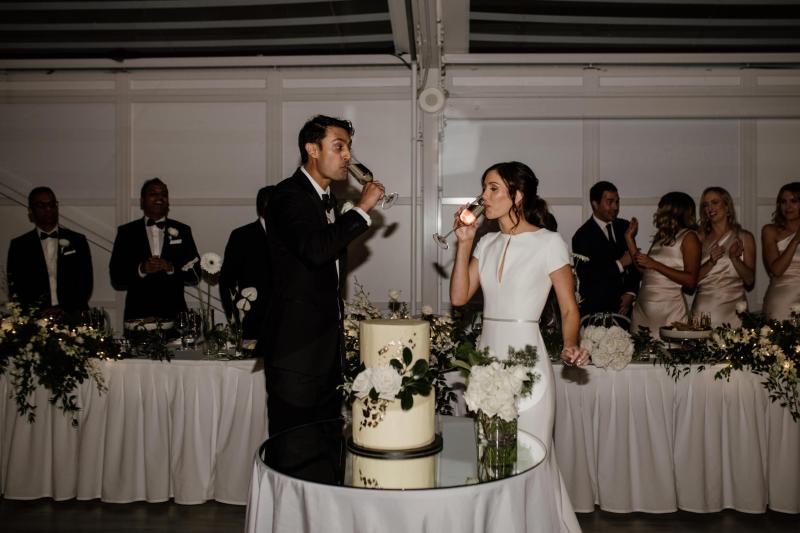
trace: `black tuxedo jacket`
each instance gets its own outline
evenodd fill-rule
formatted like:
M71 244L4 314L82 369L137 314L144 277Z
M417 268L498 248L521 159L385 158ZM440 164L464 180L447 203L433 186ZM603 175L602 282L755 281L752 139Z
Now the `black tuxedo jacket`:
M12 240L8 251L7 274L10 297L25 306L34 306L38 308L47 308L52 306L47 266L39 235L40 230L35 229ZM59 243L57 255L57 293L59 306L68 311L87 309L93 286L92 262L89 247L85 236L59 226Z
M240 311L235 307L241 290L248 287L255 287L258 292L256 300L251 303L251 308L245 316L243 324L243 339L254 339L258 338L271 292L271 269L266 232L260 221L256 221L233 230L225 248L219 284L220 296L225 313L229 320Z
M579 289L581 297L580 310L582 316L600 312L618 312L620 299L625 292L637 293L640 280L640 274L633 265L629 265L621 273L616 261L626 252L624 236L629 224L627 220L617 218L612 223L616 244L612 244L592 217L577 230L572 239L572 252L589 258L588 262L577 262L576 270L579 282Z
M340 364L343 303L340 295L346 276L346 247L355 238L367 230L368 224L358 212L351 210L336 218L335 223L329 224L320 197L304 173L298 168L294 175L277 185L267 214L267 236L273 271L272 296L268 306L263 328L256 347L257 353L265 358L265 367L275 367L303 374L321 376L337 370ZM335 263L339 260L339 276Z
M183 271L182 267L199 255L189 226L170 219L166 220L161 256L173 264L174 270L172 274L160 272L139 277L139 265L152 256L144 218L119 226L115 240L109 266L111 281L116 290L127 290L124 315L125 320L155 317L171 320L180 312L187 309L184 297L184 285L197 285L200 274L199 260L189 271Z

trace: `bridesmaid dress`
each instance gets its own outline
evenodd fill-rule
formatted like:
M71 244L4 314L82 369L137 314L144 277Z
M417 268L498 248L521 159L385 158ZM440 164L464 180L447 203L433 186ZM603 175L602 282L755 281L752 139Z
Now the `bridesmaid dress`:
M513 235L496 232L486 234L477 244L473 254L477 258L480 280L484 298L484 310L482 332L479 348L488 347L491 354L500 359L507 358L509 347L520 349L530 344L537 349L538 358L536 369L541 375L531 395L520 408L518 427L536 436L546 447L548 452L544 463L538 467L543 469L543 484L528 504L534 506L538 525L536 532L579 532L580 528L559 469L552 443L555 409L554 374L539 327L538 322L552 285L549 274L570 263L568 248L559 234L545 229Z
M736 306L741 302L747 303L745 287L743 281L736 270L730 258L726 252L703 278L698 281L696 293L692 307L692 316L698 316L703 313L709 314L712 327L728 324L734 328L740 326L741 322L736 313ZM708 261L710 257L710 249L716 244L727 249L736 237L733 231L730 231L713 243L703 246L701 263Z
M660 327L668 325L675 321L688 322L688 307L682 290L682 286L653 269L644 269L642 276L642 281L637 299L634 305L631 326L631 332L637 332L640 326L648 327L652 336L658 338ZM674 243L668 247L659 243L652 246L648 254L652 258L673 269L680 270L684 268L681 246L682 242L689 230L684 229L679 232Z
M781 276L772 276L764 300L763 311L770 318L781 320L790 319L791 306L800 305L800 247L798 247L789 266ZM779 252L783 252L787 247L794 234L790 235L778 242L777 247Z

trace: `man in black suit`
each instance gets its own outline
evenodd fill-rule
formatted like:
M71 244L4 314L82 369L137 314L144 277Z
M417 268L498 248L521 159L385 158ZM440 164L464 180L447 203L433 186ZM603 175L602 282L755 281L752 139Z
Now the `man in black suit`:
M273 270L272 296L256 348L257 354L264 357L270 434L295 426L339 416L342 398L337 386L342 383L341 362L343 355L343 304L341 293L346 277L346 247L352 240L366 231L370 223L368 213L384 195L383 186L377 182L365 184L356 207L342 214L336 213L335 200L329 191L331 182L346 180L353 129L350 122L320 115L308 121L300 131L298 141L302 164L293 175L276 186L267 214L267 234Z
M252 287L257 290L256 300L249 302L250 309L246 312L242 325L243 339L257 339L266 310L271 290L271 267L269 259L265 221L269 197L274 186L262 187L258 192L256 202L258 220L235 229L231 233L225 249L219 282L220 297L228 320L238 321L240 314L237 304L242 298L241 290Z
M65 313L74 315L87 308L93 285L93 277L91 255L85 236L60 226L59 219L58 202L52 190L47 187L36 187L28 195L28 216L36 228L12 240L8 252L7 273L10 298L26 307L37 307L45 315L61 318Z
M581 296L580 309L582 316L601 312L616 313L629 316L639 286L640 276L626 248L624 235L629 225L629 221L618 218L619 208L619 195L616 187L608 181L599 181L590 190L590 199L593 216L578 229L572 239L572 249L573 253L589 257L589 262L580 262L576 260L576 267L579 283L579 291Z
M198 253L189 226L168 218L169 202L167 186L157 177L145 182L141 188L140 205L145 217L119 226L114 243L109 267L112 284L116 290L127 290L124 315L125 320L158 318L172 321L179 312L187 310L184 295L184 285L197 285L200 274Z

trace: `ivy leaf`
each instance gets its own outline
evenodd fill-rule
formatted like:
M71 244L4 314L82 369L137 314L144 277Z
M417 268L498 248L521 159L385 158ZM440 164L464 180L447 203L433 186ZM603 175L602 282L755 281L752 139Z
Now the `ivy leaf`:
M403 358L403 361L407 367L411 362L413 358L413 356L412 352L408 347L404 347L402 354Z

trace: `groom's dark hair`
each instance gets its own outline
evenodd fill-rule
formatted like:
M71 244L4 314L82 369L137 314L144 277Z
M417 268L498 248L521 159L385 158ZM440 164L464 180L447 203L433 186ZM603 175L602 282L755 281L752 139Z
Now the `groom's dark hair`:
M619 192L616 186L610 182L606 181L599 181L590 188L590 202L595 202L599 203L602 199L603 193L606 192Z
M305 148L306 143L311 143L319 145L325 136L328 127L338 127L344 129L352 137L354 134L354 129L351 122L347 120L321 115L317 115L306 122L300 131L298 137L298 142L301 158L301 164L305 164L308 160L308 154Z

